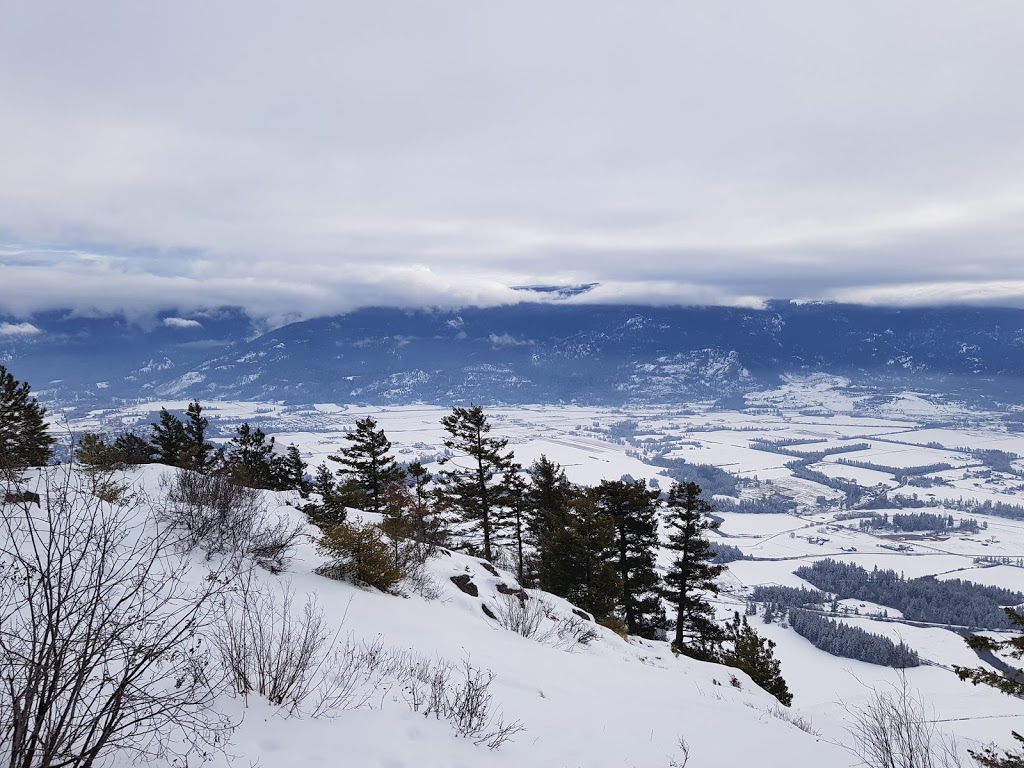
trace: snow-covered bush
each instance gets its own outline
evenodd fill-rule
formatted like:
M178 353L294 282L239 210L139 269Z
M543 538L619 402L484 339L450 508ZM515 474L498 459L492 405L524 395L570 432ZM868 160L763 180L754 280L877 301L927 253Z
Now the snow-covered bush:
M220 554L250 557L272 572L279 572L287 566L292 551L303 534L303 526L280 517L270 519L262 491L235 484L229 476L215 473L206 474L180 469L161 481L167 497L162 514L168 522L184 534L184 543L191 548L200 548L209 555Z

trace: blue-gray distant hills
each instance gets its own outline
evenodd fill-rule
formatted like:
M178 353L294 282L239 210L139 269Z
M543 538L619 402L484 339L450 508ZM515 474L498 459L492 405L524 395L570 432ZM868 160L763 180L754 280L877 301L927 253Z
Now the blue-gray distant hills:
M0 336L0 362L49 400L102 405L126 399L176 398L277 400L286 402L453 403L675 403L696 398L735 399L744 392L777 384L781 375L822 372L847 376L858 384L910 387L1012 404L1024 400L1024 310L958 307L898 309L778 301L761 310L715 307L606 306L568 303L533 303L452 311L364 309L347 315L297 322L257 336L245 314L230 309L136 324L120 319L83 319L56 312L31 318L39 333Z

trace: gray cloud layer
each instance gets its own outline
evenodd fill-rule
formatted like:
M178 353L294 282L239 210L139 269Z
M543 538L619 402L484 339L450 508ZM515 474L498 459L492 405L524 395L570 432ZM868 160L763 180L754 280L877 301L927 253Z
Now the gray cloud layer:
M0 226L9 244L0 250L0 310L22 315L53 306L134 313L232 303L276 321L378 303L412 306L515 302L511 284L602 282L585 300L754 304L766 297L799 297L894 303L966 301L1024 305L1024 45L1024 6L1017 0L823 3L818 0L731 3L349 2L162 4L104 0L96 3L3 3L0 27Z

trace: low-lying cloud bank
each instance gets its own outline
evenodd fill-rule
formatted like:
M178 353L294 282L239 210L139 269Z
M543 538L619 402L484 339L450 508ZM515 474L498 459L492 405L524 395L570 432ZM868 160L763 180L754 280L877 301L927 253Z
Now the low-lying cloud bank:
M159 274L129 269L120 260L90 255L64 253L57 259L51 253L34 264L0 264L0 313L18 320L0 323L0 336L28 336L39 332L29 321L36 312L65 308L85 316L123 315L135 319L151 318L159 314L175 313L161 321L165 327L183 329L203 327L195 313L210 308L236 305L264 327L315 317L335 315L370 306L455 309L467 306L500 306L528 301L579 304L709 305L761 308L774 298L895 306L914 306L960 304L1024 307L1024 279L923 281L810 286L807 280L794 279L789 294L783 280L761 277L766 293L750 293L752 266L736 278L702 275L700 280L677 279L668 274L658 279L623 279L617 275L579 291L558 292L513 288L500 275L441 272L419 265L370 266L339 263L334 270L316 266L307 278L300 268L268 270L263 275Z

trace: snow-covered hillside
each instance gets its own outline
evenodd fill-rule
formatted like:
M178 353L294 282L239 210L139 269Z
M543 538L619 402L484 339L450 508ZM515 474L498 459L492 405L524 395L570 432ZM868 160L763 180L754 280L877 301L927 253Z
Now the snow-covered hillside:
M245 699L222 693L211 706L238 724L222 754L210 753L210 765L311 766L315 765L476 767L481 766L668 766L686 764L685 742L691 766L779 765L796 766L847 766L854 762L846 750L790 724L773 698L759 689L741 672L672 655L665 643L628 640L593 624L593 639L585 644L552 634L545 640L530 639L503 628L484 613L484 606L501 611L499 585L519 589L510 573L494 572L485 562L456 553L441 552L427 563L437 593L428 600L412 592L402 598L319 576L312 571L323 561L308 538L302 541L283 574L254 569L252 587L272 597L292 589L296 608L313 599L331 628L340 628L337 644L376 645L428 665L449 661L457 672L466 663L494 677L490 687L495 713L507 723L519 721L523 728L497 750L455 735L451 723L412 711L412 695L399 675L384 675L358 684L351 701L359 705L319 718L272 705L255 694ZM173 470L155 465L128 473L128 520L150 520L166 501L160 478ZM265 493L266 515L304 521L289 495ZM223 556L205 558L197 551L188 569L187 579L200 585L206 572L223 564ZM27 484L42 491L42 507L5 504L5 515L34 514L45 519L47 494L36 475ZM552 596L530 591L529 600L546 602L553 617L574 617L571 606ZM450 577L466 575L479 592L475 598L456 587ZM70 493L77 503L63 513L80 514L85 497ZM124 755L111 764L128 766L133 760ZM200 764L195 754L179 766Z

